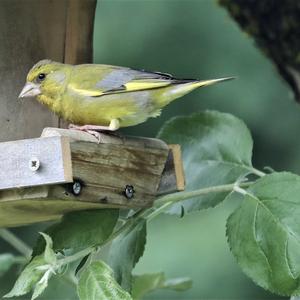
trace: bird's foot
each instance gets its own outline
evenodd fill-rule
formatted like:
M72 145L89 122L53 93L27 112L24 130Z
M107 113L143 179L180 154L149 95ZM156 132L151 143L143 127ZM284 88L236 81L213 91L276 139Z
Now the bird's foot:
M97 138L99 144L100 142L101 144L101 137L103 134L112 135L117 137L121 137L122 136L118 133L110 129L109 126L104 126L90 125L86 125L80 126L72 124L69 124L68 128L73 130L77 130L89 133L90 134Z
M97 131L90 130L86 130L84 131L94 136L97 140L98 144L100 144L102 139L102 133Z

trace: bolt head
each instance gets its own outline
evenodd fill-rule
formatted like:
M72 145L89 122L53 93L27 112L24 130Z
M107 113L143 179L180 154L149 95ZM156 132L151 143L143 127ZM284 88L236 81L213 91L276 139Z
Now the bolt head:
M78 195L80 194L82 190L82 186L80 182L76 181L75 181L72 186L72 190L74 195Z
M41 164L40 163L39 159L36 157L32 157L29 161L29 169L34 172L35 172L39 169Z
M124 190L124 194L127 199L132 199L134 196L135 191L133 186L131 185L126 185Z

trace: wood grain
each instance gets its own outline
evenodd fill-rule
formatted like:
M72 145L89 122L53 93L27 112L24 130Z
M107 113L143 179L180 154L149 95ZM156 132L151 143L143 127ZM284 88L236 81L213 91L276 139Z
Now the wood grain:
M26 80L26 76L30 68L38 61L46 58L61 62L67 61L73 63L92 62L92 44L94 9L97 0L0 0L0 129L0 142L18 139L38 137L45 126L58 126L59 122L57 117L46 108L33 99L27 99L23 101L18 100L18 96ZM80 5L75 5L76 1Z
M43 137L39 139L11 142L0 144L0 153L4 152L17 153L16 157L25 157L29 153L39 157L46 156L51 165L56 166L56 170L50 173L57 179L57 171L64 169L64 176L70 181L73 172L73 181L80 183L82 188L79 194L74 193L73 182L50 185L44 180L44 185L31 187L0 190L0 226L15 226L56 219L67 212L84 209L107 208L142 208L151 206L159 193L168 193L184 189L184 178L179 145L168 146L162 140L147 138L104 135L100 144L89 134L80 131L55 128L48 128L43 131ZM19 172L21 176L25 174L27 185L40 184L31 178L32 174L27 174L28 170ZM124 193L126 185L133 185L135 192L133 198L127 198ZM26 144L25 150L20 152L14 150L21 142ZM48 146L49 141L60 141L55 149ZM64 160L54 159L60 153ZM6 147L6 151L1 151L2 144ZM46 166L43 159L41 159L42 166ZM11 170L11 174L17 174ZM72 163L72 170L69 169Z
M171 145L167 146L163 141L156 139L145 138L137 137L120 137L112 135L106 134L101 134L101 144L113 144L117 145L124 144L134 146L140 146L141 142L148 147L167 149L167 147L170 149L167 160L162 175L160 182L159 187L157 194L159 195L179 191L185 190L185 181L184 172L181 155L181 150L180 145ZM42 136L66 136L70 138L71 142L78 141L83 141L95 143L98 143L98 141L94 136L82 131L75 130L71 130L56 128L45 128L43 131ZM149 156L148 162L150 158Z
M0 143L0 189L7 189L34 186L71 182L73 179L71 161L71 155L69 143L65 137L52 137L48 138L42 138L21 140L17 141ZM33 170L31 164L31 160L35 160L35 164L41 165L37 170Z
M174 192L183 191L185 188L185 179L183 166L181 156L181 150L180 145L174 144L169 145L169 152L167 160L162 175L158 190L157 195L161 195L168 194Z
M151 206L155 198L167 157L169 149L167 145L161 140L149 138L117 136L106 134L102 134L100 145L95 138L89 134L75 130L70 130L54 128L45 128L41 136L56 136L54 135L69 137L71 142L71 147L73 171L73 177L83 182L85 186L82 194L77 197L77 201L86 201L103 203L125 207L140 207ZM135 192L134 197L129 200L124 195L124 190L127 185L133 185ZM62 196L65 198L70 198L70 194Z
M64 58L64 62L70 64L74 64L87 63L92 62L93 58L92 54L93 40L93 32L94 18L97 0L67 0L66 21L65 48Z
M183 164L181 153L181 149L180 145L176 144L170 144L169 147L171 150L173 155L174 167L175 172L176 180L177 191L183 191L185 188L185 178Z

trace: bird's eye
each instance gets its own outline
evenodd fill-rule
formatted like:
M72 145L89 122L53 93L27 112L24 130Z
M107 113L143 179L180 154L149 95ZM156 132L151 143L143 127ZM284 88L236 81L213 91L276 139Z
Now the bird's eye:
M39 81L43 81L45 79L46 75L44 73L40 73L39 75L38 73L38 79Z

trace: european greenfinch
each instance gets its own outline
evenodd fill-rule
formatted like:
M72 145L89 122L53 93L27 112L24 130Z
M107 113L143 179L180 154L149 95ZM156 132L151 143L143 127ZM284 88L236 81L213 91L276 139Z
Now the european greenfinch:
M168 74L156 72L151 72L110 65L90 64L73 65L60 63L49 60L42 60L33 66L27 76L27 81L19 96L19 98L37 96L38 101L47 106L51 110L66 120L77 125L70 127L86 131L98 131L105 130L114 131L121 127L133 126L142 123L150 117L156 117L160 115L162 108L174 100L188 93L197 88L206 86L229 79L225 78L208 80L177 79Z

